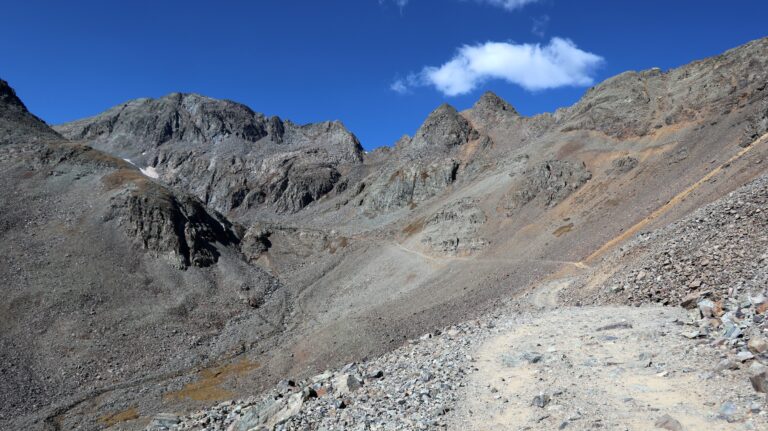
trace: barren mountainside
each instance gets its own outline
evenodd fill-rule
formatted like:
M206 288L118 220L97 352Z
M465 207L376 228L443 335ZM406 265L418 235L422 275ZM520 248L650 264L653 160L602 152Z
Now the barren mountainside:
M311 375L392 352L378 362L344 370L373 383L379 363L410 365L398 355L430 356L407 340L448 327L458 331L432 342L439 349L461 342L460 334L484 330L501 303L522 307L553 306L537 296L564 279L560 300L570 304L680 303L692 286L711 292L694 299L728 300L726 285L746 277L756 290L765 280L765 272L742 262L764 263L764 179L768 142L768 39L760 39L713 57L672 69L626 72L590 88L575 105L532 117L521 116L510 103L489 92L464 112L446 104L436 107L414 134L368 154L340 121L302 125L260 114L243 105L189 93L128 101L94 117L51 127L27 111L8 84L0 80L0 254L8 258L0 270L6 300L0 308L0 429L144 429L161 412L185 413L231 399L255 395L287 378L322 388L357 385L346 377L342 386L334 372L309 384ZM269 418L250 401L253 424L296 430L319 424L306 413L314 397L292 387L279 387ZM424 394L408 390L409 399L386 401L423 419L438 412L417 406ZM203 415L223 430L245 415L222 409ZM418 377L397 382L433 390L452 391L413 368ZM434 350L434 359L471 368L464 354ZM645 311L631 312L638 331L648 331ZM579 324L604 315L589 310L573 314ZM750 238L742 247L728 247L722 236ZM667 325L680 318L678 311L660 311ZM691 272L706 254L712 263L708 270ZM670 361L681 361L683 348L669 347ZM725 266L742 268L731 278L712 258ZM465 372L445 371L445 380L465 378ZM526 310L516 322L540 322ZM341 410L347 407L324 401L323 408ZM722 221L733 211L741 217L732 223ZM390 381L380 381L381 391L394 390ZM543 421L536 430L560 425ZM367 423L351 416L345 424ZM463 323L480 317L484 325ZM563 325L557 318L541 325Z

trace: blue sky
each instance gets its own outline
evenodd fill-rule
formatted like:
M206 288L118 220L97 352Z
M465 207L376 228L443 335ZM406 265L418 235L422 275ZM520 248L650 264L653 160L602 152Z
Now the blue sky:
M301 123L338 119L357 135L367 149L391 144L404 133L413 134L428 113L444 101L462 109L469 108L485 89L498 93L526 116L573 104L590 84L629 69L671 68L768 35L768 2L761 0L724 1L690 0L663 1L489 0L391 0L131 1L28 1L3 4L0 32L0 77L9 81L33 113L54 124L93 115L126 100L139 97L156 97L179 90L238 101L268 115L277 115Z

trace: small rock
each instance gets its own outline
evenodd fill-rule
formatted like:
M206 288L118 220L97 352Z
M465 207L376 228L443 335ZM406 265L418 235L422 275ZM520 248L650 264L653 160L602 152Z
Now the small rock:
M369 373L367 377L370 379L378 379L383 378L384 374L383 370L378 369Z
M426 383L432 379L432 375L430 372L426 371L422 371L420 374L419 380Z
M714 302L708 299L704 299L698 302L698 308L700 312L702 317L707 318L714 317L714 310L715 306Z
M532 401L531 405L541 408L547 407L545 406L549 404L549 403L551 399L548 395L544 394L540 394L540 395L535 396Z
M654 425L657 428L663 429L671 431L683 431L684 428L680 422L669 415L665 414L657 420Z
M748 349L755 354L760 354L768 352L768 341L762 337L757 336L750 339L747 345Z
M158 413L152 420L148 428L148 429L153 430L171 429L180 423L180 419L177 415L169 413Z
M532 364L535 364L539 362L543 359L542 355L536 352L525 352L520 356L523 360Z
M728 359L724 359L719 362L715 368L715 371L718 372L726 370L736 370L740 369L738 363Z
M610 324L597 328L596 331L603 331L617 329L631 329L632 327L631 323L624 321L620 322L618 322Z
M302 392L302 401L306 401L313 398L317 398L318 397L318 393L311 387L305 387Z
M733 421L736 413L737 409L735 404L731 402L726 402L722 404L718 412L718 417L729 422Z
M333 373L330 371L326 371L322 373L311 378L311 382L316 383L321 382L329 379L333 377Z
M353 375L349 374L343 374L334 379L334 387L340 395L345 395L355 391L362 387L363 383L359 379Z
M680 303L680 306L687 309L691 309L695 308L696 304L700 297L699 293L694 292L687 295L686 295Z
M761 373L753 374L750 378L750 382L752 386L755 391L761 393L768 394L768 372L766 371L759 372Z

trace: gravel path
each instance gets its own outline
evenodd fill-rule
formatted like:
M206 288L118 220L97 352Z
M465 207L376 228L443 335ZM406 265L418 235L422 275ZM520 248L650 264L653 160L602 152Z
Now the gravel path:
M455 411L451 416L449 429L474 430L533 430L578 429L641 430L654 429L658 423L671 429L702 430L767 429L766 414L752 413L765 407L764 398L753 390L747 378L737 370L712 372L721 359L718 350L682 337L688 315L683 309L654 306L638 308L622 307L564 308L535 317L485 341L475 353L477 371L470 376Z
M302 382L285 381L262 396L227 402L182 418L162 414L148 427L149 431L170 429L247 431L284 430L412 430L416 429L503 430L607 429L612 430L753 430L768 429L768 408L764 395L755 392L749 383L750 366L725 359L727 353L702 340L683 336L696 325L696 316L681 308L652 305L640 307L609 306L567 307L557 305L557 294L572 281L566 278L545 283L505 311L408 341L403 347L373 360L326 372Z

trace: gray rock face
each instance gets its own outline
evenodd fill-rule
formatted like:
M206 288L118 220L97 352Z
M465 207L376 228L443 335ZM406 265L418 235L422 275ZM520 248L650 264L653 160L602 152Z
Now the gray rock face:
M611 168L605 172L609 175L619 175L624 174L630 171L636 167L639 163L638 159L630 156L626 156L615 159L611 163Z
M762 101L762 107L753 117L749 118L745 128L744 135L740 146L745 147L750 145L761 136L768 133L768 100Z
M113 108L98 116L58 126L57 130L68 138L88 142L91 146L129 160L146 173L196 196L209 206L221 212L228 212L244 205L246 210L264 206L279 213L290 213L298 211L332 190L341 177L339 166L361 164L363 153L358 140L337 121L300 126L276 117L266 117L241 104L190 94L175 93L158 99L137 99Z
M28 112L26 107L6 81L0 79L0 145L7 144L11 144L59 141L63 139L39 118Z
M380 176L368 189L367 195L364 199L364 204L366 209L375 213L388 211L408 205L413 205L433 197L440 193L447 187L456 181L459 167L459 161L452 159L447 159L442 161L429 163L425 162L419 162L407 163L387 175Z
M423 232L422 242L436 252L448 254L467 254L485 248L490 242L478 235L478 230L487 220L485 213L477 204L475 200L467 198L454 203L447 205L426 220Z
M591 173L587 170L585 165L568 161L550 160L528 168L522 173L522 178L518 186L513 189L505 198L504 207L510 214L532 201L538 198L544 206L553 206L560 202L588 181L591 177Z
M595 130L616 138L646 135L661 127L691 121L711 113L729 113L740 106L762 98L768 81L768 39L763 38L716 56L665 72L657 68L639 72L625 72L590 89L575 106L557 112L557 116L563 131L578 130Z
M411 140L400 144L400 154L412 158L417 158L439 154L446 154L458 146L465 144L472 138L477 136L477 132L472 129L468 121L457 112L455 108L447 104L443 104L431 113Z
M253 320L252 309L238 302L238 286L263 295L262 303L281 285L261 269L246 264L239 253L237 239L228 222L196 199L151 180L129 163L85 145L69 143L28 112L11 90L3 87L0 102L0 122L11 131L0 146L0 252L7 263L0 268L3 295L7 300L0 307L4 322L0 342L0 429L41 429L51 412L68 410L71 402L114 383L131 381L203 364L207 355L220 355L219 350L231 350L274 330ZM241 335L201 341L202 328L213 328L237 316L246 328ZM100 415L83 415L75 423L61 425L62 429L101 429ZM174 421L168 419L154 424L158 430ZM232 321L227 330L236 332L238 323ZM270 306L259 313L270 314ZM43 301L26 301L33 297Z
M367 188L363 202L366 213L372 215L397 209L408 205L413 206L436 196L457 181L462 163L459 158L464 147L473 142L478 142L489 139L472 128L467 119L452 106L443 104L430 114L412 139L404 135L397 143L387 163L376 173ZM480 147L488 146L481 143Z
M512 105L505 101L495 94L491 92L485 92L473 106L469 112L473 121L488 127L497 127L500 125L508 125L514 121L518 121L522 118Z
M111 210L106 220L116 220L126 233L145 249L168 258L177 267L182 269L192 265L200 267L209 266L217 261L219 254L216 248L216 243L225 246L238 243L238 239L232 230L228 221L222 217L208 212L198 199L180 194L172 194L168 190L140 175L137 171L124 169L116 171L102 179L108 188L120 188L121 190L111 198Z

